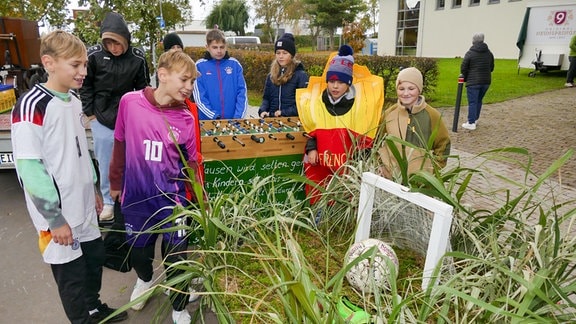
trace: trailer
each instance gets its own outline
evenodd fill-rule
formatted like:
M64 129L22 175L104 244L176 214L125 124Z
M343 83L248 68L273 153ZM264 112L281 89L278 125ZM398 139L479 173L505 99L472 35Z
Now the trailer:
M531 68L535 69L528 74L533 77L536 71L545 72L557 70L562 71L568 70L569 64L568 56L570 51L569 46L570 40L576 32L576 1L572 0L551 0L545 1L540 0L527 2L525 14L516 45L519 49L518 68Z
M20 18L0 17L0 84L12 84L17 97L35 84L46 80L46 73L42 66L40 58L40 40L39 29L36 21L32 21Z

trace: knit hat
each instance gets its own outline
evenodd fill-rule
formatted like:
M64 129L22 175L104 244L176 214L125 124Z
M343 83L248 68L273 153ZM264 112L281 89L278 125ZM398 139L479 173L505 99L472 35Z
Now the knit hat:
M274 49L275 53L278 49L282 49L288 52L294 57L296 53L295 41L294 36L290 33L286 33L282 36L276 41Z
M412 83L418 87L420 93L422 93L423 85L423 78L422 74L418 69L413 67L402 69L399 73L396 80L396 88L398 88L399 84L402 82L408 82Z
M174 33L169 33L164 37L163 42L164 51L166 52L172 48L172 47L177 45L184 49L184 46L182 41L178 34L173 32Z
M351 86L353 78L353 67L354 63L353 50L349 45L342 45L339 49L338 54L330 61L328 69L326 76L326 81L337 80L345 83Z
M473 35L473 41L472 39L473 44L480 43L484 42L484 34L482 33L477 33Z

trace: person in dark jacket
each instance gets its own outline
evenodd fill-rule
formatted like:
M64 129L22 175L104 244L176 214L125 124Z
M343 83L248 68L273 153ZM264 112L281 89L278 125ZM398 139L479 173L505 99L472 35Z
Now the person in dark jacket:
M150 83L148 66L142 50L131 46L131 34L123 17L119 13L109 12L103 20L100 29L101 43L90 47L88 51L88 57L87 74L80 92L83 108L83 113L91 119L90 125L94 142L94 151L98 164L100 176L100 187L104 201L104 207L99 216L100 222L113 219L113 202L110 196L108 173L114 140L114 130L117 114L119 101L124 94L131 91L143 89Z
M296 104L296 88L307 88L309 77L300 61L295 59L296 49L293 35L288 32L276 41L275 46L275 58L271 66L270 72L266 79L262 103L259 109L258 113L261 118L270 117L285 117L298 115Z
M479 118L482 106L482 101L491 83L491 74L494 69L494 57L488 46L484 41L484 33L478 33L473 36L473 44L464 57L461 67L461 73L464 77L466 85L468 104L468 121L461 126L469 130L476 130L477 122Z

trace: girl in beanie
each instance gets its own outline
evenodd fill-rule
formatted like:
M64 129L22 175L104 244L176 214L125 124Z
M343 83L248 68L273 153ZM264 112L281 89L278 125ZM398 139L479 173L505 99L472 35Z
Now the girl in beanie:
M421 95L423 87L423 78L421 72L413 66L400 71L397 77L396 87L398 102L384 112L384 121L381 126L380 133L388 139L392 136L413 144L417 148L401 145L398 141L394 142L399 152L405 152L408 166L407 175L411 174L419 170L433 171L433 163L443 168L446 164L446 159L450 152L450 139L448 131L439 112L425 102L425 98ZM382 162L381 172L383 176L392 180L401 180L402 172L396 159L387 144L385 140L379 151Z
M325 186L334 174L343 170L341 166L350 158L351 154L371 148L378 126L384 100L383 81L381 77L372 75L366 67L354 64L353 50L349 45L342 45L337 55L332 54L327 63L323 77L311 77L307 89L297 89L296 96L299 115L304 129L310 137L305 147L304 170L306 177L318 185L314 186L306 185L306 192L311 204L315 204L320 197L318 186Z
M270 72L266 79L262 103L259 109L258 113L261 118L270 117L279 117L298 116L295 97L297 88L306 88L309 78L301 62L295 59L296 49L293 34L287 33L275 42L275 58L271 65Z

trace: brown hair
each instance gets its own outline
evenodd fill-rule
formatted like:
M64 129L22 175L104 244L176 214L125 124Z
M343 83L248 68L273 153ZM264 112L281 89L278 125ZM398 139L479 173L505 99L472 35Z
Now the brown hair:
M287 83L292 77L300 61L292 58L291 62L286 66L284 71L282 71L282 68L278 62L274 59L271 65L270 72L271 81L274 85L279 86Z
M221 30L217 29L211 29L206 35L206 41L207 45L211 44L214 41L226 43L226 38L224 34Z
M87 52L85 44L76 36L61 30L55 30L41 38L40 52L40 56L47 55L57 58L61 58L65 59L82 56L87 56Z

